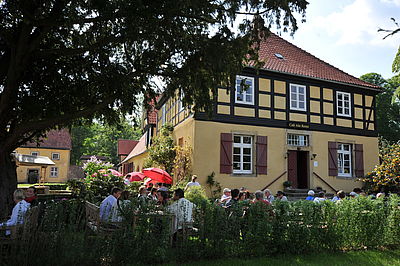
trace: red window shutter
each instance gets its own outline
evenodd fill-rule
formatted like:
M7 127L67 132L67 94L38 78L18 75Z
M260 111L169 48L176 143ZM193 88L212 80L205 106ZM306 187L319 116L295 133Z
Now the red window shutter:
M337 142L328 142L328 154L329 176L337 176L338 174L338 163L337 146Z
M355 173L356 177L363 177L364 175L364 170L363 151L363 145L361 144L355 144Z
M257 136L256 145L256 168L257 174L267 174L267 136Z
M221 133L220 157L220 173L223 173L228 174L232 173L232 134L230 133Z

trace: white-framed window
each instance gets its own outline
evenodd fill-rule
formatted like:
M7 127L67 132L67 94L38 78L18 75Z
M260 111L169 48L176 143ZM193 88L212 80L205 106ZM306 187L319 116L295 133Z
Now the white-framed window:
M287 136L287 144L293 146L309 146L309 136L307 135L296 134L288 133Z
M162 111L161 120L162 125L164 125L166 122L166 107L165 103L162 107Z
M293 110L306 111L306 88L304 85L290 84L290 109Z
M253 150L253 136L243 135L234 135L233 148L233 174L252 174Z
M60 153L52 153L52 160L60 160Z
M51 167L50 172L50 177L58 177L58 167Z
M32 151L31 154L33 156L38 156L39 154L40 153L36 151Z
M353 176L352 175L352 145L350 144L345 144L339 143L337 152L338 156L338 176L349 177Z
M350 117L351 115L351 97L350 93L348 93L337 91L337 115Z
M183 100L185 95L184 92L181 92L181 96L180 94L178 101L179 102L178 107L178 112L180 112L184 110Z
M235 102L237 103L250 104L254 104L254 78L245 76L241 76L237 75L236 77L235 94Z

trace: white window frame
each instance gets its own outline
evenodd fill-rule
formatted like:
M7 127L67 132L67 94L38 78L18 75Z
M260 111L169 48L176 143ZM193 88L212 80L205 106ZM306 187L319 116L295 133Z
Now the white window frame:
M289 88L290 100L289 107L290 105L290 110L305 111L307 111L307 104L306 106L307 100L307 95L306 86L304 85L294 84L290 84ZM301 101L300 102L299 96L302 95L304 96L304 108L300 108L299 106ZM292 96L292 88L295 88L296 90L295 95L296 93L296 99L293 99ZM303 88L304 93L302 94L299 93L299 88ZM294 106L292 106L292 102L295 101L296 105Z
M338 176L345 177L352 177L352 144L344 143L338 143L337 155L338 157ZM349 172L347 173L345 173L344 164L345 158L344 160L345 155L348 155L349 157ZM345 146L349 146L349 149L347 150L344 149Z
M166 106L165 103L162 107L162 113L161 122L162 126L166 124Z
M254 91L255 93L254 78L252 77L236 75L235 88L235 103L239 103L243 104L254 105ZM246 79L244 80L250 80L251 82L251 86L245 90L242 91L243 96L243 100L239 100L237 99L238 93L238 86L240 86L242 80ZM251 96L251 101L246 101L247 95L250 94ZM251 93L249 93L249 90L251 90Z
M60 160L60 153L52 153L52 160ZM55 155L59 156L56 158L54 158L54 154Z
M183 99L185 95L183 91L182 93L179 97L178 102L179 100L178 111L179 112L180 112L184 110Z
M287 133L287 145L292 146L300 147L304 147L309 146L309 135L303 134Z
M336 93L336 100L337 114L338 116L351 117L351 94L349 93L338 91ZM345 107L345 101L344 99L346 95L348 98L348 107ZM340 114L339 110L339 106L340 107L342 108L342 112ZM342 100L340 100L339 102L339 95L341 95ZM345 113L345 109L348 109L348 114ZM340 101L341 101L341 105L339 105Z
M54 178L58 177L58 167L51 167L50 170L50 177Z
M236 148L240 148L240 169L233 169L233 174L252 174L253 172L253 150L254 137L250 135L243 135L235 134L233 138L235 141L235 137L240 137L241 141L241 143L236 143L233 140L233 149L232 151L234 156L234 149ZM243 150L245 148L250 148L250 169L245 171L243 165L244 159L243 160L244 155ZM244 137L248 137L252 140L250 144L244 143L243 142ZM232 161L234 164L233 158L235 157L232 157Z
M33 156L39 156L39 152L37 151L32 151L31 154Z

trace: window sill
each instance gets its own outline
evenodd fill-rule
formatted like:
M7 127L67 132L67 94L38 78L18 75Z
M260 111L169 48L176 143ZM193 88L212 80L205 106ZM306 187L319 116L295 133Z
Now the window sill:
M351 176L342 176L338 175L337 178L340 179L355 179L355 177Z
M253 173L249 174L241 173L235 173L231 174L231 177L257 177L257 175Z
M239 101L235 101L235 103L240 104L253 105L255 104L252 102L247 102Z
M341 114L337 113L337 116L340 117L348 118L352 118L351 114L349 115Z

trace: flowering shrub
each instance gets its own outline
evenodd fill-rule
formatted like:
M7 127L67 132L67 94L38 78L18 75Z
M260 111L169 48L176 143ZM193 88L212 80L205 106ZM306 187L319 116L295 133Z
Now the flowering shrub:
M368 173L366 177L362 180L365 182L375 190L381 190L381 189L394 192L399 190L400 180L400 143L395 143L397 144L388 145L380 149L380 158L381 164L376 166L371 173Z
M76 181L69 181L68 183L70 188L75 194L81 198L86 199L92 202L99 202L107 196L108 196L112 188L115 187L125 188L124 180L123 177L113 175L109 169L113 168L113 163L105 162L99 160L93 155L83 166L85 177L82 182Z

